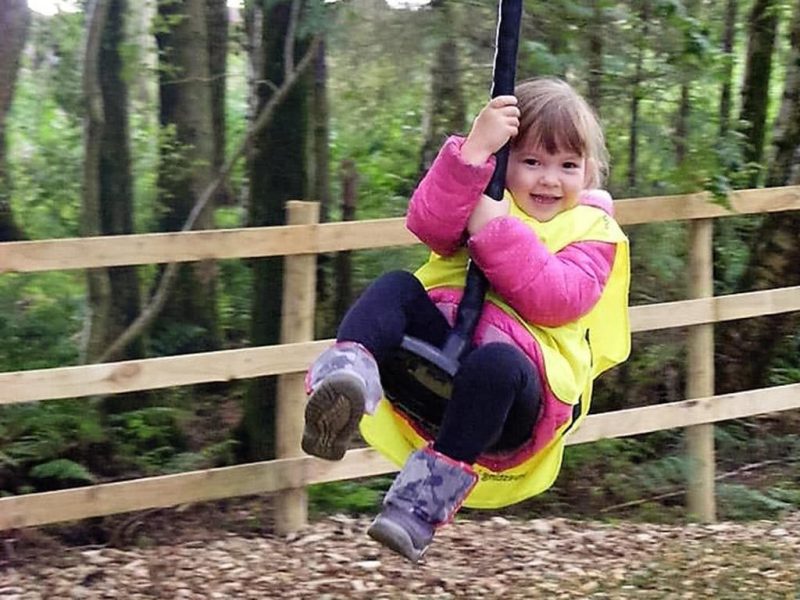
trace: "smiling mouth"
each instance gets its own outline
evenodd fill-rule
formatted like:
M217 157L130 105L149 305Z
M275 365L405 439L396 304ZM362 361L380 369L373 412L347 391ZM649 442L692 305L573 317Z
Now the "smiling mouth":
M531 194L530 196L533 201L538 204L550 205L558 202L562 199L557 196L546 195L536 194Z

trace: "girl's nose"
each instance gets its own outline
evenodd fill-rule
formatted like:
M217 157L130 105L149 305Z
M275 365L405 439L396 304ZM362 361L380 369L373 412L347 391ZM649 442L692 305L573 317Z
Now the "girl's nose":
M549 170L545 170L545 171L541 173L540 182L543 185L550 186L554 186L558 184L558 179L553 172Z

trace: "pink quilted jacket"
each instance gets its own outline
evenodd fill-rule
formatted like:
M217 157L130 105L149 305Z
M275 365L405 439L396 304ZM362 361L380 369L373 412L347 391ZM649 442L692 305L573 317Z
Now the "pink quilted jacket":
M531 228L512 216L495 218L468 240L470 254L486 275L493 289L529 323L553 327L574 321L589 311L599 299L613 266L615 246L610 243L587 241L573 243L552 254ZM469 217L490 179L494 168L494 157L481 166L471 166L461 159L460 152L464 138L454 136L448 139L428 172L412 196L406 220L407 228L437 254L447 256L458 250ZM537 368L545 389L542 415L529 445L513 458L513 464L525 459L549 441L554 431L571 417L571 407L555 397L550 389L538 344L525 328L512 317L493 305L486 304L475 335L476 344L498 341L514 344L526 353ZM442 312L453 322L461 291L456 289L434 289L429 293ZM595 206L613 215L611 196L601 189L582 193L580 203ZM484 460L487 466L502 467L509 457L500 461Z

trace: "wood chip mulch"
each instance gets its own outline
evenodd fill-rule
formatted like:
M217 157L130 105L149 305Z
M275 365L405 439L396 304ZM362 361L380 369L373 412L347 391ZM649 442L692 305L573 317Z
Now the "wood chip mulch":
M608 523L551 519L520 520L496 516L485 521L462 518L441 530L423 562L416 566L383 549L364 534L370 519L335 516L319 519L302 532L286 537L219 532L218 538L162 541L150 547L43 547L0 566L0 597L4 600L34 600L108 598L145 599L386 599L586 599L800 599L800 513L790 513L779 521L698 525L665 525L624 522Z

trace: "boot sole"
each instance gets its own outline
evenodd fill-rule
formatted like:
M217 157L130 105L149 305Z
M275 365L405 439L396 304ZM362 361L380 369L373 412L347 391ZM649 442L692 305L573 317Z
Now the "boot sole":
M368 529L367 533L370 537L386 547L401 555L416 564L422 557L427 549L427 546L420 550L415 547L409 535L401 526L379 516L375 520Z
M333 374L326 378L310 397L305 410L305 426L301 446L306 453L327 460L337 461L343 458L364 411L364 401L366 390L364 383L351 373L343 372Z

